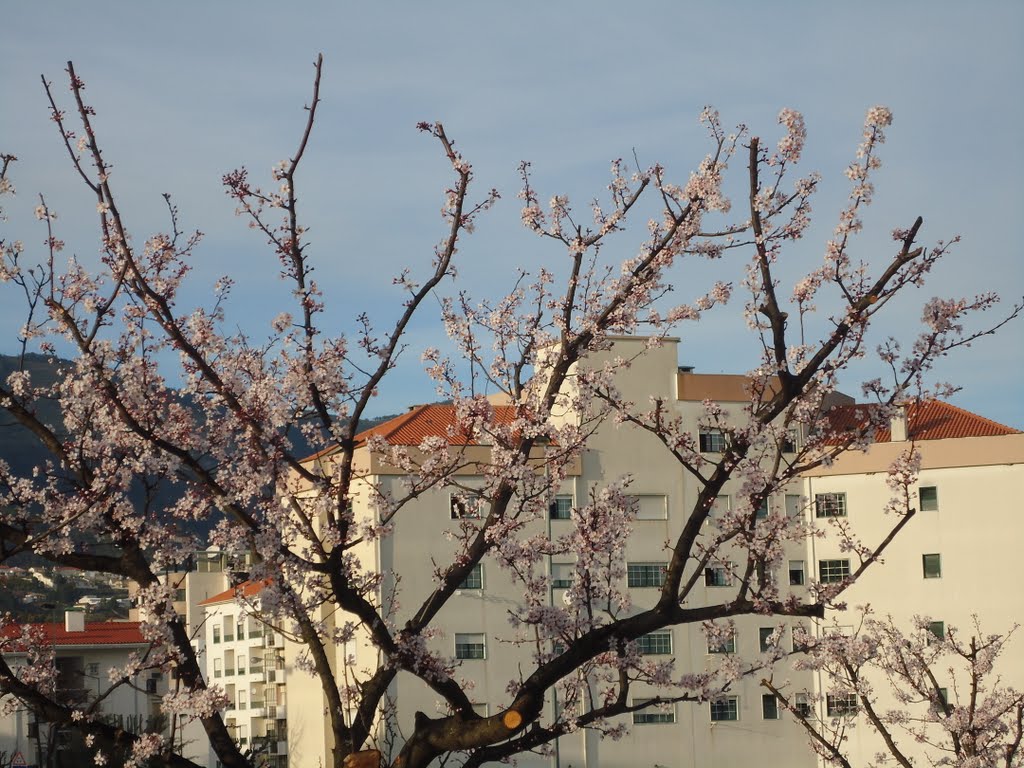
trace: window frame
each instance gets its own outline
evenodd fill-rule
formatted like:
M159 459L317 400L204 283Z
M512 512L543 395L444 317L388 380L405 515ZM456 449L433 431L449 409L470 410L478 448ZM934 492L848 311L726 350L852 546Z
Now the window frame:
M549 519L554 520L570 520L572 509L574 505L574 498L572 494L556 494L554 499L549 506ZM560 502L568 502L567 508L563 509Z
M815 511L815 517L819 519L824 519L836 517L848 517L848 508L847 495L844 490L843 492L830 492L816 493L814 501Z
M733 586L733 577L732 570L726 565L717 564L706 566L704 570L704 583L705 587L710 587L717 588Z
M700 453L724 453L728 448L728 443L726 438L726 434L722 429L716 428L706 428L700 427L698 430L698 445Z
M654 521L667 520L669 516L668 511L668 499L666 494L652 493L638 493L629 495L635 505L634 521ZM651 505L642 503L644 499L660 501L660 505L655 504L654 515L650 514L651 510Z
M710 640L707 643L707 653L710 655L732 655L737 653L737 639L735 633L719 645L713 646Z
M652 705L645 709L635 710L632 713L632 724L638 725L674 724L676 721L676 708L674 703L665 705L661 704ZM639 700L632 700L632 706L647 704L654 699L641 699ZM668 711L661 708L664 706L670 706L672 710Z
M483 563L476 563L458 587L459 591L482 591L484 587Z
M924 579L942 579L942 570L941 553L929 553L922 555L922 571Z
M859 703L857 695L855 692L834 693L826 693L826 716L831 718L852 717L856 715L859 708Z
M486 647L486 635L483 633L455 633L454 638L455 658L458 660L486 660L487 656ZM479 648L479 652L468 650ZM479 642L473 641L479 637Z
M641 636L636 639L637 649L641 655L646 656L673 655L674 650L674 644L671 630L657 630ZM667 640L667 644L663 641Z
M831 584L840 583L849 578L851 574L850 565L850 560L847 558L830 558L818 560L818 581L823 584Z
M550 562L550 584L552 589L566 589L571 587L575 573L576 564L572 562ZM556 568L560 569L564 568L570 573L570 578L557 578L556 573Z
M627 562L627 588L660 588L664 585L668 566L668 562ZM654 578L650 577L654 574Z
M778 698L775 694L769 693L764 693L761 697L761 711L763 720L781 720L781 710ZM769 714L769 710L773 710L774 714ZM768 704L770 700L771 704L769 708Z
M768 653L779 648L782 644L777 640L773 642L770 640L779 628L777 627L758 627L758 636L759 648L761 653Z
M478 520L483 518L483 514L479 504L483 501L481 493L465 492L451 492L449 495L449 504L450 518L453 520ZM475 502L475 511L471 514L465 502L471 499ZM460 506L466 513L460 515L457 511Z
M806 561L802 560L790 560L788 567L788 578L790 586L806 586ZM794 580L794 573L798 571L799 573L799 580ZM794 564L799 564L799 569L794 568Z
M937 486L933 485L919 487L919 511L938 511L939 507L939 502L937 490ZM926 502L926 491L929 499Z
M735 722L739 721L739 696L732 695L719 697L709 701L711 722Z

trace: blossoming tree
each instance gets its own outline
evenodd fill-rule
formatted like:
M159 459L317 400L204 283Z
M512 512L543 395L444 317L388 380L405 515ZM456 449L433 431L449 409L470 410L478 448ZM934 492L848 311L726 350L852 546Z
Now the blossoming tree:
M358 424L404 348L411 319L454 272L456 252L499 193L474 193L474 171L439 123L418 126L438 143L452 170L442 209L445 232L431 256L393 278L402 295L393 324L382 330L365 314L353 336L330 334L323 322L327 288L318 284L295 190L317 117L321 62L296 154L273 169L273 189L260 188L243 169L223 177L240 215L265 238L287 284L268 341L226 331L231 280L221 280L211 306L182 310L180 292L201 237L184 233L169 201L169 231L133 241L79 76L68 63L75 126L43 80L71 167L95 197L102 256L96 266L62 259L56 216L43 197L36 213L47 233L41 259L17 242L4 242L0 278L28 301L21 342L54 353L56 339L76 351L57 384L45 387L21 370L0 384L0 405L52 455L47 465L24 477L0 465L0 537L3 559L30 552L54 563L121 575L137 582L152 648L113 682L119 685L144 668L176 670L176 689L162 701L166 713L199 719L223 766L250 765L224 724L223 691L204 678L191 639L158 574L201 546L189 523L213 517L212 544L254 557L250 578L267 580L261 603L266 619L294 634L322 688L338 768L377 738L389 686L399 673L414 676L446 703L448 714L406 722L394 765L416 768L458 751L470 766L540 748L581 726L614 730L617 716L672 701L705 701L754 668L737 665L712 673L652 663L637 652L637 638L680 623L701 626L711 639L727 637L730 619L748 613L819 618L914 513L907 494L896 494L893 532L880 542L849 541L862 563L849 577L797 598L775 578L785 544L812 534L794 518L757 516L762 502L809 468L865 443L869 428L836 434L823 409L841 373L866 354L867 330L899 291L924 281L952 244L920 245L921 218L893 232L893 253L875 265L855 262L848 252L873 193L871 178L891 115L882 106L869 110L857 158L847 172L854 186L821 262L787 292L775 272L783 248L806 232L818 176L793 177L805 142L804 120L792 109L781 112L782 137L774 149L742 127L730 135L710 108L704 112L711 151L685 183L673 183L661 166L632 170L613 162L608 193L584 221L563 195L544 206L524 163L522 223L561 252L561 266L526 275L500 301L476 303L464 294L443 301L443 323L459 356L427 350L425 365L455 409L458 434L490 447L474 501L478 515L456 526L457 555L438 567L434 585L422 603L389 615L380 578L353 553L373 537L402 537L403 510L432 488L457 488L466 457L448 441L427 439L412 452L377 442L369 447L408 471L401 494L370 487L356 457ZM622 598L623 552L635 511L624 481L611 483L572 510L572 535L553 539L537 530L569 465L587 450L588 435L611 417L652 434L698 488L652 606L630 608ZM673 329L731 301L737 291L762 354L750 363L750 402L740 415L708 401L702 421L723 434L720 454L704 454L663 400L642 407L626 401L614 384L623 359L588 367L586 360L609 349L611 336L644 331L653 346ZM489 716L478 716L450 661L428 645L441 610L484 557L499 564L525 594L514 621L530 644L527 666ZM101 756L117 752L137 764L187 765L168 738L112 728L95 711L62 701L43 662L17 672L0 660L0 689L48 721L79 729ZM934 359L994 328L964 330L964 318L997 302L988 294L967 300L933 300L925 306L923 332L906 351L892 340L879 349L893 377L864 384L879 417L921 387ZM741 258L740 277L708 285L694 302L670 306L666 296L692 260L719 260L724 272ZM714 604L695 605L691 595L699 574L724 546L741 553L730 594ZM332 650L359 634L377 647L381 663L354 687L333 673ZM542 557L555 551L575 558L577 575L564 607L546 604ZM544 701L556 688L571 702L594 680L603 692L591 705L544 716ZM738 156L745 167L747 192L736 214L722 188L728 167ZM709 528L704 523L726 482L739 486L738 504ZM333 448L330 471L320 471L295 448L294 428L314 450ZM623 233L646 205L658 211L623 257ZM63 421L48 424L36 406L46 397L59 401ZM661 695L637 705L628 693L639 682L658 687ZM904 491L913 480L914 457L907 454L895 471ZM4 155L1 190L13 194L14 157ZM354 516L355 497L373 498L373 519ZM484 391L504 393L510 406L500 419ZM155 492L168 484L178 492L171 503L157 504ZM321 620L325 606L351 619L330 625ZM794 429L803 435L799 452L782 449ZM551 418L555 410L577 413L572 421ZM160 367L170 357L179 361L173 374Z
M806 654L798 664L825 674L829 689L824 717L818 717L814 692L796 692L769 678L762 682L806 730L813 749L829 764L850 768L860 762L851 758L849 740L854 716L861 713L865 726L878 737L875 762L910 768L923 757L932 765L995 766L1010 768L1024 764L1021 746L1024 735L1024 694L1004 682L998 666L1016 627L1004 635L983 633L976 616L969 637L927 617L917 617L907 632L890 618L879 620L866 611L854 634L830 633L816 640L808 638Z

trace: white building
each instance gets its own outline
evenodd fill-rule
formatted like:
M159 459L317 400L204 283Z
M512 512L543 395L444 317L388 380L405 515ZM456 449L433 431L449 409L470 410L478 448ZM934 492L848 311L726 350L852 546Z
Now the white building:
M200 602L205 616L202 629L205 648L205 674L208 684L223 687L229 703L222 715L228 729L243 753L249 749L260 754L254 763L269 768L284 768L289 764L288 755L289 733L285 692L290 664L286 664L284 635L266 626L259 618L261 583L247 582ZM306 719L322 719L320 706L303 709ZM211 750L208 765L218 765Z
M67 611L64 623L47 623L31 625L54 650L58 675L57 684L61 700L86 708L100 696L105 696L100 709L101 716L109 723L138 731L151 730L167 732L167 723L160 710L161 697L167 690L166 678L159 672L148 671L110 692L110 671L125 666L131 654L144 652L149 644L142 636L137 622L86 622L84 612ZM10 758L20 751L27 764L71 768L83 765L84 746L71 733L47 724L36 724L35 716L9 697L4 697L4 709L10 713L0 718L0 749ZM4 634L4 658L13 669L25 663L26 651L16 638L21 637L22 625L7 625Z

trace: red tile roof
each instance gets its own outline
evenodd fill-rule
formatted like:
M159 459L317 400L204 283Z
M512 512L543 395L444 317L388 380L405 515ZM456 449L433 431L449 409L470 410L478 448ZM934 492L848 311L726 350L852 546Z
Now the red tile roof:
M947 403L935 400L926 400L908 406L908 439L921 440L933 440L1010 435L1019 433L1019 431ZM829 417L834 428L839 431L853 431L867 424L869 413L878 406L870 405L847 405L836 407L829 411ZM892 441L889 426L876 429L874 441L879 443Z
M7 639L20 637L23 626L29 626L43 631L48 642L55 646L100 645L143 645L148 644L140 630L140 622L108 622L86 622L84 631L67 632L64 622L53 622L25 625L9 625L0 632L0 637Z
M357 446L365 443L371 436L381 435L390 445L417 446L427 437L441 437L447 439L450 445L478 445L478 441L456 431L456 419L454 406L450 404L428 404L414 406L407 412L355 435L355 441ZM494 418L498 423L509 424L515 419L516 410L515 406L497 405L494 407ZM307 461L327 455L336 450L336 445L302 459Z
M244 598L257 596L268 584L270 580L254 581L249 580L242 583L232 588L211 597L199 603L202 606L231 601L242 596Z

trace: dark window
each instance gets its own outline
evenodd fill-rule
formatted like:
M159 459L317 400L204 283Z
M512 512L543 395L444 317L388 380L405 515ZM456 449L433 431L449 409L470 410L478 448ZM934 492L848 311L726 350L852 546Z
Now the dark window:
M925 579L937 578L941 578L941 554L926 554L922 556L923 571L923 575Z
M569 495L558 495L549 507L549 515L551 519L565 520L569 520L571 516L573 497Z
M699 431L699 451L706 453L724 453L727 447L725 435L721 430L715 429L709 429Z
M762 713L763 719L770 720L776 720L780 718L778 700L774 694L762 694Z
M934 511L938 509L938 504L937 487L933 486L920 487L919 493L920 511Z

